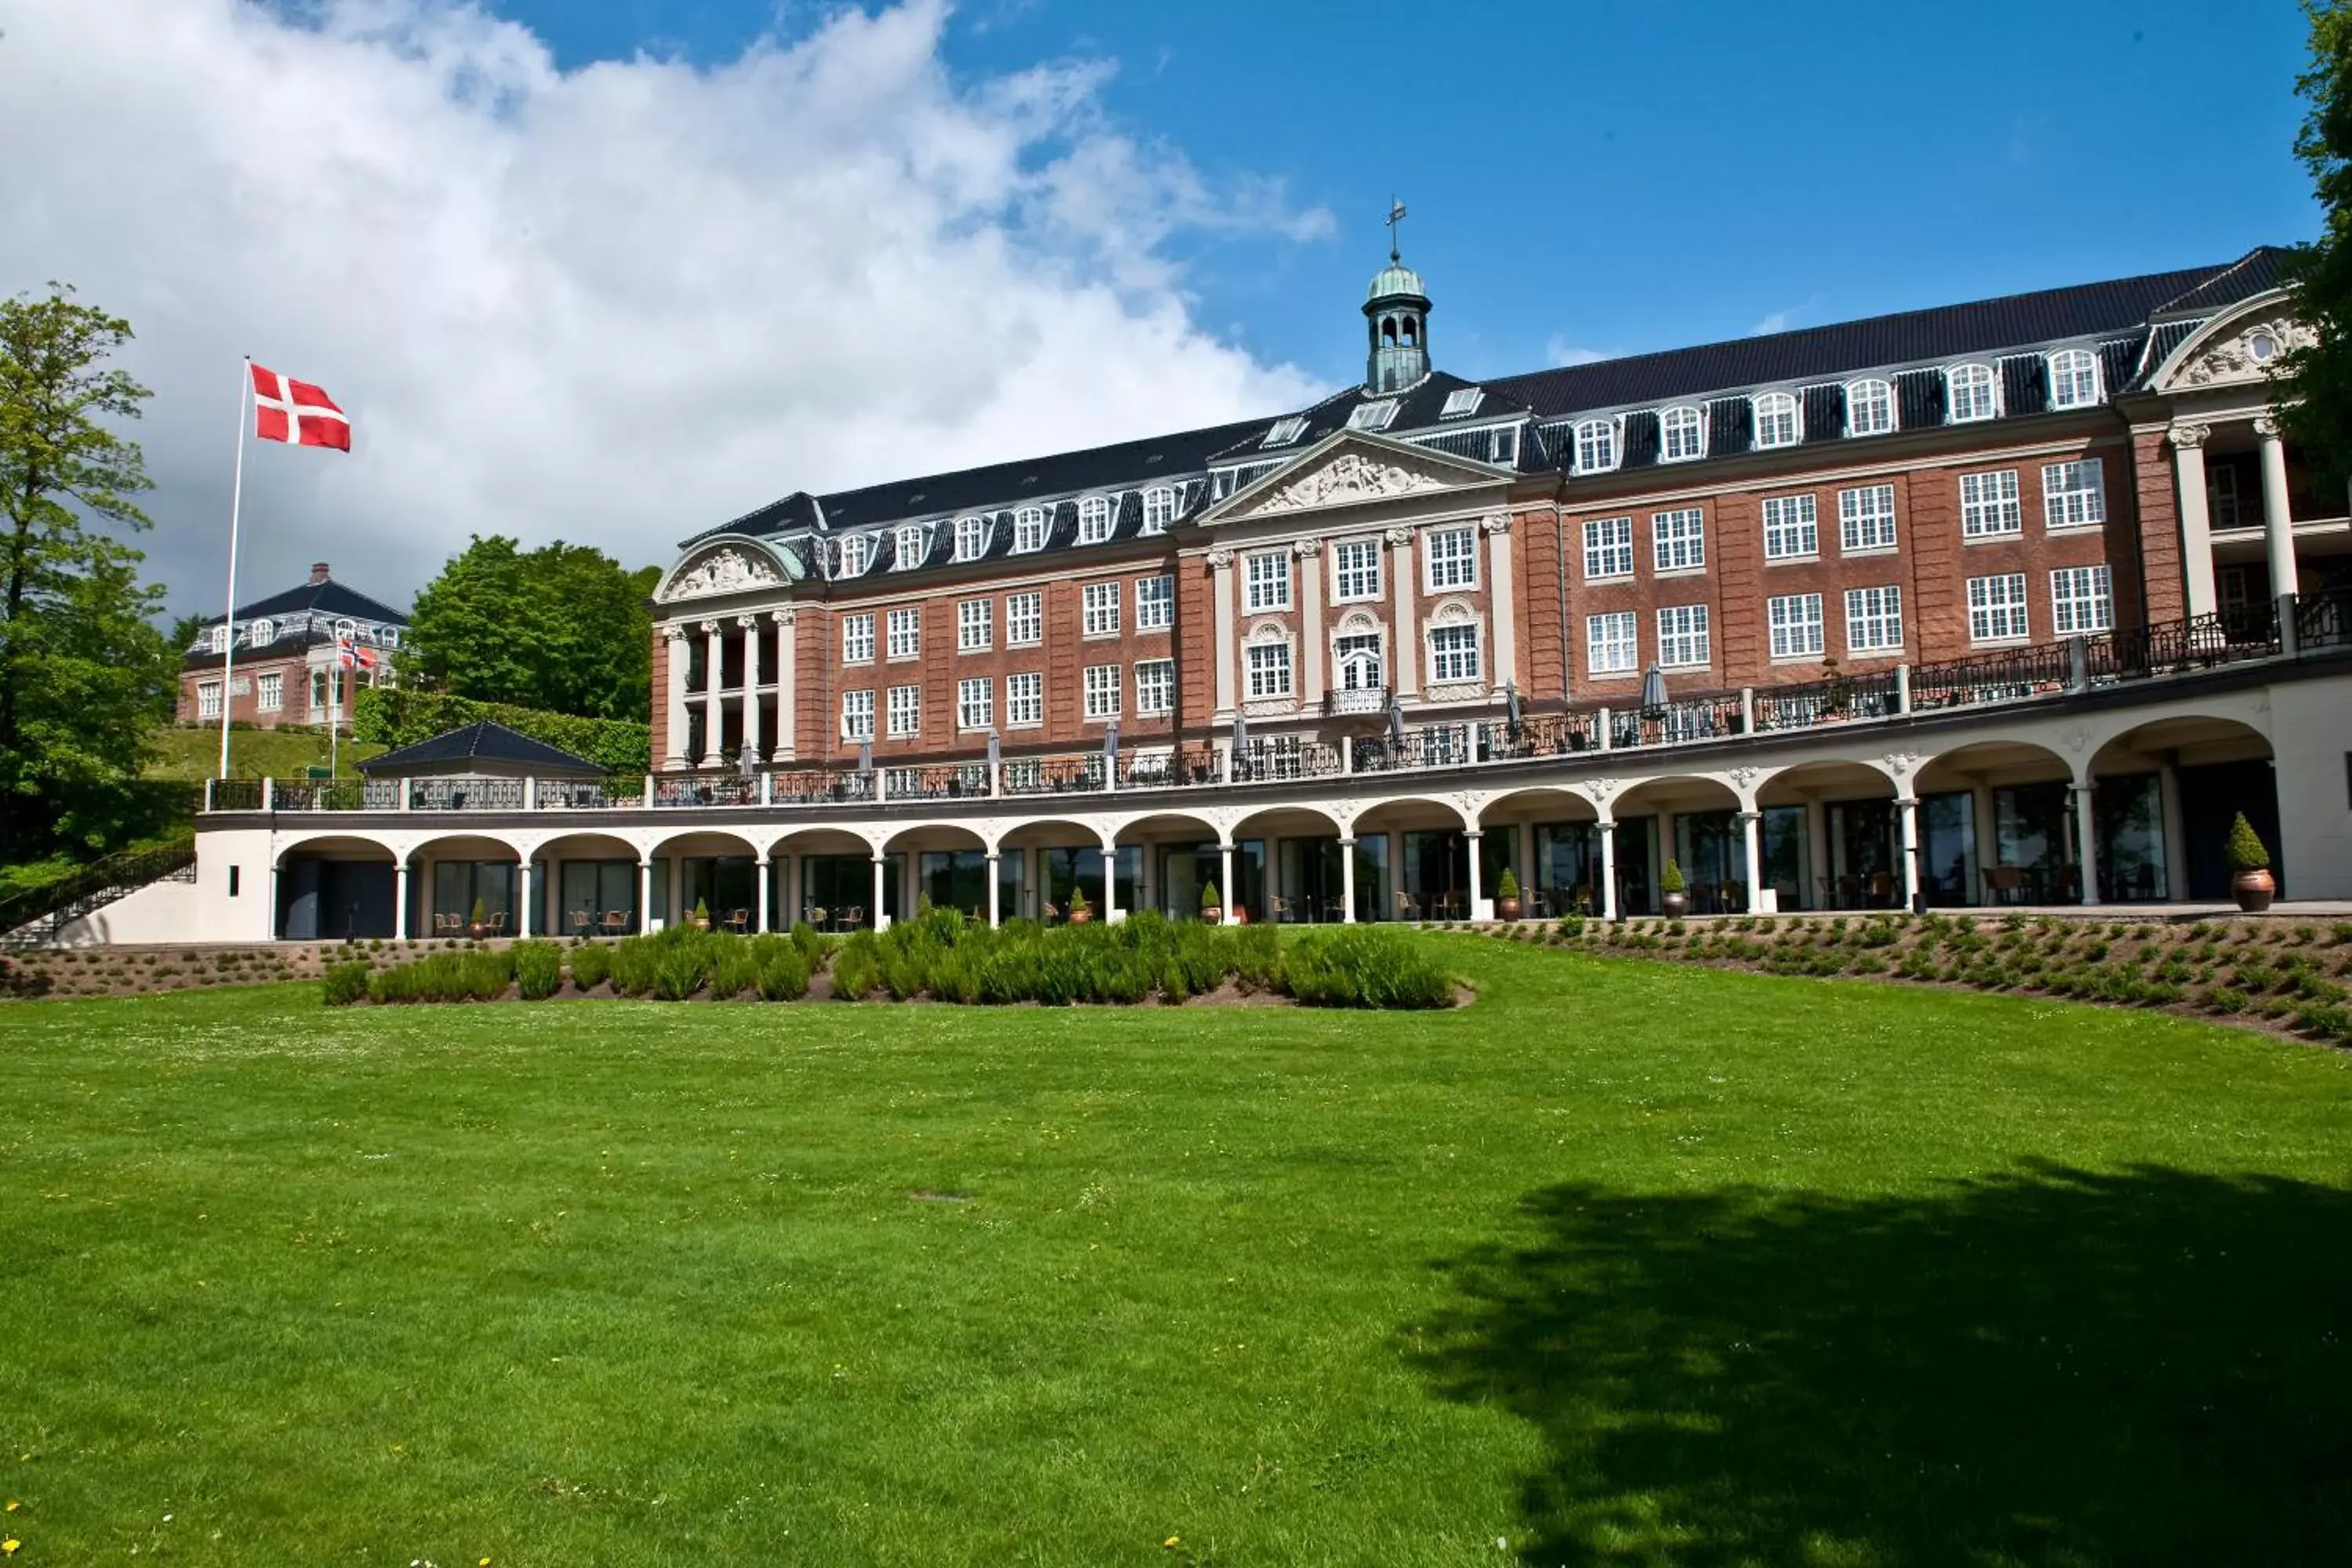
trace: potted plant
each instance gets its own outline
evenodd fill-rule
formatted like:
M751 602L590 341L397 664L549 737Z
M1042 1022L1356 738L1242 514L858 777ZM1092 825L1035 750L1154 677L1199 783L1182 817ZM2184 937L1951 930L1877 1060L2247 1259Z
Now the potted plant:
M2242 813L2235 816L2227 844L2227 859L2232 873L2231 892L2242 912L2254 913L2267 911L2276 892L2276 883L2270 870L2271 859L2266 847Z
M1521 914L1520 890L1513 870L1507 866L1502 871L1498 881L1496 900L1496 911L1498 918L1506 921L1517 921Z
M692 914L693 922L698 929L706 931L710 929L710 921L707 900L698 899Z
M1074 888L1070 900L1067 918L1070 924L1080 925L1089 923L1092 918L1091 910L1083 888Z
M1687 912L1686 881L1676 861L1670 858L1666 863L1661 878L1661 908L1665 918L1679 920Z
M488 927L488 919L485 905L478 896L472 903L468 919L470 935L480 936Z
M1201 918L1204 923L1216 924L1221 922L1223 912L1220 892L1215 884L1212 881L1203 885L1201 894L1200 907Z

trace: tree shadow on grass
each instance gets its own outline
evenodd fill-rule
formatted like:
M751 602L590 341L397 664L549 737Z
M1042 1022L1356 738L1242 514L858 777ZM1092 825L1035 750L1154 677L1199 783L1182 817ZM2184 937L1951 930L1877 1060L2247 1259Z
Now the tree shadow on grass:
M1528 1197L1529 1246L1480 1252L1449 1266L1455 1294L1411 1349L1445 1397L1501 1405L1544 1432L1549 1458L1524 1484L1525 1562L1538 1563L1893 1565L2347 1564L2352 1552L2352 1193L2294 1181L2223 1179L2161 1168L2108 1175L2037 1165L1925 1200L1729 1193L1658 1197L1567 1185Z

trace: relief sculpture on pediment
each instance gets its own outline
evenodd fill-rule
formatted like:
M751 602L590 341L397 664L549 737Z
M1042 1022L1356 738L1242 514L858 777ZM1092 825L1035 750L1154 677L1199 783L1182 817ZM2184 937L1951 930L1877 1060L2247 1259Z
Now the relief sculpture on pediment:
M1380 461L1357 452L1343 452L1328 463L1278 489L1254 510L1262 513L1275 513L1444 489L1445 481L1428 472L1396 463Z

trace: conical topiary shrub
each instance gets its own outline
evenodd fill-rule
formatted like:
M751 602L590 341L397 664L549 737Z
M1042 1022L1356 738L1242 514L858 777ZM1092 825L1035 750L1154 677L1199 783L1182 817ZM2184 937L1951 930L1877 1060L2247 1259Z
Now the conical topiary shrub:
M2229 865L2232 871L2267 870L2271 864L2269 851L2242 811L2236 815L2229 835L2226 852Z

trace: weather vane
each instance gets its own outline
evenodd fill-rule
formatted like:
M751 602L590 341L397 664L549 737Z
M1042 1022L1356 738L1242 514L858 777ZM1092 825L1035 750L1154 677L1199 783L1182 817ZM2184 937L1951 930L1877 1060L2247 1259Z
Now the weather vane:
M1398 241L1397 226L1407 216L1407 208L1402 202L1392 197L1387 221L1391 232L1391 262L1398 262L1401 258Z

